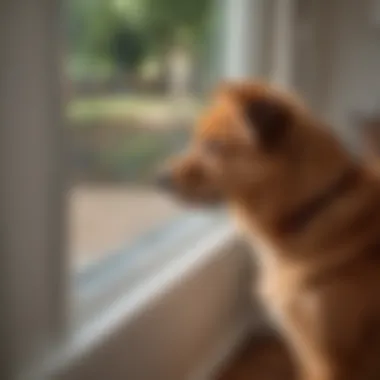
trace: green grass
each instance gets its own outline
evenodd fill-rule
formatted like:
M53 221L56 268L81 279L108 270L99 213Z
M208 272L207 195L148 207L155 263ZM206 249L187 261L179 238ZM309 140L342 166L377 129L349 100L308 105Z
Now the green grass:
M184 139L186 131L182 130L177 130L170 133L143 133L121 143L118 149L108 150L101 152L98 156L98 163L103 169L103 171L108 172L112 177L127 180L141 180L149 175L149 174L161 160L168 156L169 153L180 146Z
M153 112L170 112L175 106L169 99L163 96L149 96L127 95L113 95L78 98L69 102L67 112L69 120L77 123L93 121L101 119L120 119L137 118ZM196 112L198 106L195 101L191 101L188 106Z
M88 157L82 173L77 175L108 181L124 181L143 182L149 179L158 164L174 151L181 149L187 140L190 131L186 121L184 125L170 124L171 128L145 128L148 124L155 123L154 110L167 110L169 119L174 114L176 105L164 97L125 95L114 96L90 97L73 100L68 107L68 111L70 130L70 135L74 142L78 137L80 151ZM188 103L192 107L197 107L196 101ZM147 114L151 117L149 121L144 118ZM97 137L100 133L105 143Z

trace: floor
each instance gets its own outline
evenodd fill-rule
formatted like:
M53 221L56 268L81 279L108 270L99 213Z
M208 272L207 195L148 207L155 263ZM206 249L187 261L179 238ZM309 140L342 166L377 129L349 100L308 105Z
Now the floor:
M244 346L218 380L251 380L255 379L260 380L292 380L295 378L293 372L292 364L286 349L277 337L273 336L268 336L252 339Z

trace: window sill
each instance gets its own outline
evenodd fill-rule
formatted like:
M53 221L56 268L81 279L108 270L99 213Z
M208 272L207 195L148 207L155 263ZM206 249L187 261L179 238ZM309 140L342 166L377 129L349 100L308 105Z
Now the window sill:
M187 252L198 249L199 242L208 241L211 233L226 228L227 222L225 215L219 212L215 213L190 212L184 214L167 224L141 237L135 244L121 248L116 252L112 252L104 259L87 268L83 271L75 273L72 291L73 307L73 318L71 325L73 330L77 330L104 311L114 304L115 299L134 299L134 295L141 300L140 289L144 289L151 279L165 277L167 269L182 263L187 266L186 258L183 261L183 256L187 256Z
M51 356L39 370L36 379L50 377L69 380L90 378L95 380L105 378L139 380L162 379L169 380L192 379L208 379L245 335L253 322L260 323L259 314L252 318L251 279L249 257L239 243L234 230L229 224L222 223L193 244L187 250L171 260L156 274L143 281L104 310L72 332L71 336L58 352Z

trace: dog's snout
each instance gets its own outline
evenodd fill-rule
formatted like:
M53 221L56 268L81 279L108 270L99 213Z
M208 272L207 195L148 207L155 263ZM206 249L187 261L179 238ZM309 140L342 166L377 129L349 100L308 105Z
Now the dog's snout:
M159 173L156 178L156 182L158 186L159 187L164 190L172 190L173 186L173 180L171 172L168 170L164 170Z

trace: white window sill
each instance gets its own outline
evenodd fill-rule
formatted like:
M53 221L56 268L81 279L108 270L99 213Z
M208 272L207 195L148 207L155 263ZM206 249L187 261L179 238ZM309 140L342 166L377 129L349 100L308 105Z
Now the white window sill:
M158 276L165 277L167 269L179 263L187 264L183 257L189 251L198 249L199 242L208 241L211 233L216 230L223 229L227 222L225 215L219 212L213 213L191 212L183 215L168 224L141 237L135 244L119 249L116 253L111 253L103 260L75 275L71 292L74 303L74 320L72 326L77 329L104 310L108 309L115 299L131 298L137 289L145 288L147 283Z
M259 314L252 315L250 259L237 240L234 229L229 225L223 224L166 265L163 269L131 291L121 297L105 310L96 314L96 318L88 321L75 331L59 351L50 356L36 372L35 379L58 378L63 380L86 379L102 379L157 380L210 379L221 363L245 337L254 322L260 323Z

